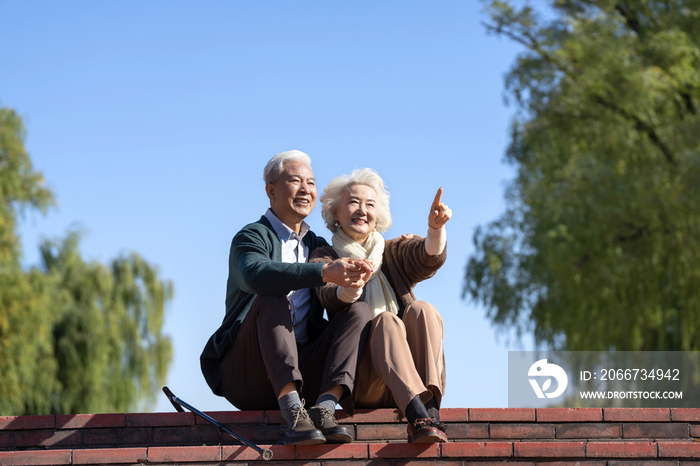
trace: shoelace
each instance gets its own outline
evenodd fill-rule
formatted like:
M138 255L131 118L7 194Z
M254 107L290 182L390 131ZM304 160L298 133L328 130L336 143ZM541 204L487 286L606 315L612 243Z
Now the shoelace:
M317 406L321 409L319 409L320 413L320 420L322 424L323 422L324 421L329 420L333 422L335 425L335 420L332 412L327 408L323 406Z
M294 429L299 421L300 420L307 420L311 423L310 418L307 412L304 408L305 403L302 399L302 405L297 407L297 405L290 410L294 418L291 428Z
M434 418L430 417L431 418L422 418L418 419L414 422L414 426L417 432L426 427L434 427L444 432L445 430L445 424L441 422L436 423Z

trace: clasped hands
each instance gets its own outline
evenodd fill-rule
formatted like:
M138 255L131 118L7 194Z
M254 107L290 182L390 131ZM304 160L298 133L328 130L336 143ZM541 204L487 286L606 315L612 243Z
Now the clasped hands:
M340 286L354 288L362 288L369 279L374 269L372 263L368 260L356 258L340 258L325 264L323 271L323 281L333 283Z

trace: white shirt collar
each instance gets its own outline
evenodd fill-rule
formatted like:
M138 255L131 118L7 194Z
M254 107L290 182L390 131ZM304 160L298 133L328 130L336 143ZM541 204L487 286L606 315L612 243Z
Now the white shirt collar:
M284 241L289 240L291 236L297 234L293 230L279 220L271 210L272 209L268 208L264 215L270 222L274 230L277 234L280 239ZM299 238L303 239L306 234L310 229L309 225L306 222L302 222L300 230Z

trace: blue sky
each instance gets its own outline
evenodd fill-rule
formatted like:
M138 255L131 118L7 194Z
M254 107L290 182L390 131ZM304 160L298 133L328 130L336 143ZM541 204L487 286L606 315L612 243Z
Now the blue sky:
M428 209L438 187L444 187L443 199L454 211L448 226L448 261L435 277L417 286L416 296L434 304L444 317L447 378L446 407L507 407L507 345L485 318L484 308L461 298L464 269L472 248L473 229L498 217L504 209L503 191L514 170L502 162L514 108L504 105L503 77L521 49L517 44L486 34L480 1L387 2L179 1L0 1L0 105L16 109L23 118L28 132L26 143L36 169L42 171L59 204L48 215L28 214L21 225L26 265L37 263L39 239L63 236L70 227L84 230L83 257L104 262L134 250L159 267L162 277L173 281L176 295L167 310L165 332L172 337L176 354L167 381L174 393L203 410L231 410L227 401L211 394L198 368L201 348L223 318L228 252L232 236L244 225L259 218L268 205L262 180L263 165L276 152L298 148L311 156L319 189L335 176L364 166L376 169L389 187L394 225L385 235L389 238L405 233L426 234ZM318 234L330 238L320 218L320 203L307 221ZM173 411L163 395L151 411Z

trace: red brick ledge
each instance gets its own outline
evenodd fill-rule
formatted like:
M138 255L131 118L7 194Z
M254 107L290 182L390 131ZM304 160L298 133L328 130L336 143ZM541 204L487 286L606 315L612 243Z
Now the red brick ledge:
M352 462L382 459L403 459L424 460L435 464L444 460L479 460L483 466L485 461L512 462L537 464L549 460L546 464L552 466L561 466L565 464L590 463L595 459L600 465L617 466L636 464L671 465L687 459L700 458L700 442L668 442L664 443L642 442L468 442L461 443L449 442L445 444L424 445L389 443L359 443L297 447L289 446L263 446L273 451L273 461L335 461ZM116 448L83 450L37 450L0 452L0 464L10 466L33 465L78 465L147 463L151 464L198 463L256 461L265 464L257 452L244 446L229 446Z
M700 409L601 409L587 408L577 409L559 408L535 409L476 408L450 408L442 410L442 418L448 425L448 435L451 442L549 441L570 442L691 442L700 437ZM238 444L234 439L193 414L174 413L149 413L0 417L0 451L39 449L91 449L165 447ZM377 410L361 410L351 417L341 411L337 413L338 420L350 429L357 442L378 443L397 442L405 444L407 439L406 424L398 410L381 409ZM228 411L209 413L215 418L228 425L237 433L257 443L268 444L277 441L279 422L279 411Z
M700 422L700 408L491 408L448 408L441 410L442 421L449 422L666 422L672 421ZM0 430L59 429L126 427L192 426L208 423L190 412L182 413L135 413L23 416L0 416ZM223 423L263 423L274 424L279 422L279 411L224 411L206 413ZM380 423L403 422L404 418L397 409L377 409L375 410L358 410L354 416L348 416L341 410L337 411L339 423Z

